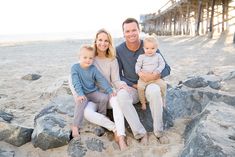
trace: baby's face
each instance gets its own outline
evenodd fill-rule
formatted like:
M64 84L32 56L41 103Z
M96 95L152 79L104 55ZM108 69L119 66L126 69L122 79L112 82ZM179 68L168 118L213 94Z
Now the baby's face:
M145 43L144 41L144 47L145 55L150 56L154 55L156 53L157 49L158 48L156 43L152 42L150 42L146 41Z

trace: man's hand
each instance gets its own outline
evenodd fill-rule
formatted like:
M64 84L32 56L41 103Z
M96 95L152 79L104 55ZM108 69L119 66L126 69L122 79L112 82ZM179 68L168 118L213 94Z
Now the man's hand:
M156 80L160 78L162 76L160 74L155 72L154 73L144 72L140 72L143 74L139 75L139 76L142 81L146 82Z

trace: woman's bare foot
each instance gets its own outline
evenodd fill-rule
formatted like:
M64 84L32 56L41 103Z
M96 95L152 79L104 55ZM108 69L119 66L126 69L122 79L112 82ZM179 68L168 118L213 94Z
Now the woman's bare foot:
M146 146L147 144L148 146L148 137L147 133L141 138L140 142L141 144Z
M75 138L79 139L80 138L80 134L78 129L79 128L75 126L71 126L72 133L72 137Z
M121 151L125 150L125 148L126 150L128 146L127 145L127 144L125 140L125 136L119 136L119 138L118 143Z

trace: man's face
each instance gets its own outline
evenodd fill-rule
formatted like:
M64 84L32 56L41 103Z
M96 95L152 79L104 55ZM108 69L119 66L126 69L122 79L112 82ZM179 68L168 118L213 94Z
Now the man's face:
M134 22L130 23L128 23L123 25L123 33L125 38L127 42L131 43L135 42L139 40L139 36L140 30L138 28L137 24Z

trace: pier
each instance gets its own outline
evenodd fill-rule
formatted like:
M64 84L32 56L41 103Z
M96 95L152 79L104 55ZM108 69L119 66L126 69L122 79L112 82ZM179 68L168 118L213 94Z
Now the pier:
M208 35L208 37L212 38L214 33L220 33L226 31L230 31L235 32L234 28L235 26L235 0L168 0L167 3L154 13L146 14L140 16L140 23L142 27L142 31L150 34L154 33L158 35L196 35L194 36L201 35Z

